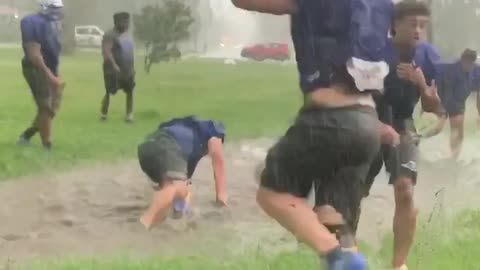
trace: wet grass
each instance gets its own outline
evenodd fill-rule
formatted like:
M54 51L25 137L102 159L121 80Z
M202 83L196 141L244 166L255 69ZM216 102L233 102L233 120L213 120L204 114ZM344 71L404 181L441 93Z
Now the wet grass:
M123 159L133 157L136 151L136 145L163 120L195 113L201 117L221 120L225 123L227 130L227 140L234 140L239 138L280 135L294 116L302 97L297 87L295 67L291 65L284 66L266 63L240 63L236 65L226 65L220 61L192 59L170 64L162 64L153 67L151 74L146 75L141 66L137 67L137 86L135 97L136 124L129 125L124 122L125 99L123 93L118 93L112 100L109 120L105 124L99 121L100 101L104 94L100 52L80 52L62 59L61 73L67 85L61 110L54 124L53 138L54 152L47 154L41 149L39 139L35 138L31 148L18 148L15 143L20 133L31 123L36 109L26 83L23 79L20 64L22 53L17 49L1 49L0 54L0 72L4 78L0 98L0 125L3 129L0 133L0 180L33 173L40 173L60 168L65 169L87 162Z
M162 256L145 258L138 258L125 256L116 258L79 258L63 259L59 261L40 261L18 268L24 270L75 270L79 269L98 270L167 270L172 269L181 270L207 269L212 270L230 270L234 269L263 270L267 269L284 270L298 269L307 270L315 270L322 269L322 264L316 255L304 248L295 251L282 253L271 256L267 256L260 252L246 254L237 256L217 258L214 256L166 258ZM480 251L479 243L480 239L480 211L466 211L449 222L438 223L425 221L418 232L417 243L410 256L409 265L409 270L422 270L426 269L445 270L465 270L478 269L478 263L476 257ZM374 251L365 245L360 249L369 256L370 270L380 270L389 269L389 260L391 256L391 238L389 234L385 239L383 246L379 251Z

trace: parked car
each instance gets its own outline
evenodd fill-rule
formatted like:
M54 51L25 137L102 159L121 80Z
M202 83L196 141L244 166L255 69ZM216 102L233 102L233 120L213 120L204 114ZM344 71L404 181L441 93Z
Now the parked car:
M97 26L91 25L84 25L82 26L75 26L75 42L77 46L90 47L101 47L102 40L104 33L104 31Z
M289 49L289 45L285 43L263 43L261 44L256 44L252 46L244 47L241 52L241 56L245 58L252 59L257 61L261 61L269 59L279 61L287 61L290 57Z

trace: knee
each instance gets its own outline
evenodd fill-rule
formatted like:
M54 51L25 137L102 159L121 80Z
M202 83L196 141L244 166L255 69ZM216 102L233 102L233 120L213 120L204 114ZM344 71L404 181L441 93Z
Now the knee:
M38 114L39 118L45 120L45 119L49 119L54 117L54 113L50 109L46 107L43 107L38 109Z
M338 226L344 224L343 218L341 214L337 212L334 208L328 205L323 205L325 206L319 206L315 207L314 212L316 213L318 220L321 224L328 225Z
M400 207L408 207L412 205L413 204L414 196L414 185L412 179L411 179L407 177L401 177L396 181L394 185L394 189L396 205Z

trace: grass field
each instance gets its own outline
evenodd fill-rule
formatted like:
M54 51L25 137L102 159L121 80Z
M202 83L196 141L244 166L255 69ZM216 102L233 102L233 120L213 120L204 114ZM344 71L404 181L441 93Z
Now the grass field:
M34 114L33 102L20 71L20 50L0 50L0 72L5 80L0 95L1 110L0 117L0 180L11 179L18 176L47 172L51 170L66 169L90 162L126 159L135 156L136 145L147 133L155 129L161 121L174 116L193 114L221 120L226 124L229 139L280 135L294 116L301 98L297 89L295 66L243 63L233 66L210 60L186 60L176 64L160 65L154 67L151 74L147 75L138 66L138 85L136 95L136 123L132 125L124 123L124 97L121 93L113 99L109 121L105 123L98 122L100 100L104 92L99 54L91 53L78 53L74 56L64 58L61 70L63 76L68 85L65 93L63 107L55 122L54 133L54 151L50 153L43 152L37 138L32 148L18 148L15 144L17 137L30 122ZM228 258L193 257L189 258L170 258L154 257L141 259L124 257L112 258L80 258L64 259L58 262L46 262L41 260L22 268L28 270L70 270L77 269L100 270L120 269L125 270L163 270L170 269L181 270L200 269L221 270L225 269L256 270L272 269L279 270L302 269L320 269L319 260L308 251L302 250L295 252L283 253L273 257L263 255L261 251ZM429 226L421 226L416 246L410 259L410 270L424 270L479 269L474 256L480 253L480 212L467 212L454 221L447 224L423 223ZM384 247L377 252L364 245L372 263L372 269L387 269L391 251L391 237L386 235Z
M296 251L281 253L274 256L267 256L261 251L254 252L237 256L219 258L214 256L165 258L160 256L144 258L122 256L107 258L71 258L58 261L38 261L19 268L23 270L75 270L79 269L98 270L165 270L169 269L180 270L205 269L216 270L261 270L270 269L280 270L303 269L307 270L322 269L320 262L314 254L305 248ZM475 257L480 251L478 244L480 240L480 211L469 211L463 213L456 219L447 223L424 222L423 224L429 224L420 227L418 234L416 246L411 253L409 261L409 269L414 270L434 269L439 270L450 270L454 269L465 270L478 269L478 264ZM383 247L379 251L375 251L365 245L361 248L369 257L370 270L381 270L388 269L389 261L391 254L391 235L386 235Z
M136 124L128 125L124 123L125 98L122 92L113 98L108 123L99 123L100 102L104 93L100 54L93 53L78 53L73 57L65 57L62 62L61 72L67 86L61 110L54 123L53 140L55 149L50 155L41 150L39 139L35 138L35 148L21 149L15 146L16 139L31 122L33 118L35 107L27 86L22 77L20 66L20 50L0 50L0 71L4 78L4 82L0 96L1 105L0 122L2 129L0 137L0 180L30 173L38 173L47 169L72 166L84 161L121 159L131 157L135 154L137 143L149 132L153 131L162 120L189 114L197 114L202 117L217 119L225 123L227 130L227 139L279 135L293 118L301 97L296 84L294 66L242 64L233 66L214 61L187 60L181 63L155 66L149 75L145 74L141 66L138 67L137 87L135 98Z

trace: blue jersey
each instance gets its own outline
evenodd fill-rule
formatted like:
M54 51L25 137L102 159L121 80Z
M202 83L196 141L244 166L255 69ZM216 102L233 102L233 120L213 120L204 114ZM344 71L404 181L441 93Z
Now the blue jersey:
M385 79L385 91L384 96L376 99L380 117L383 121L385 117L384 113L385 105L391 106L394 127L398 130L405 130L405 120L412 118L415 107L419 100L420 96L419 89L415 86L413 82L398 78L396 68L401 61L398 53L391 39L386 48L386 58L389 65L390 71L389 75ZM433 80L436 78L436 65L440 60L440 55L436 49L429 43L419 42L413 52L412 57L409 61L413 62L417 67L421 68L425 76L428 85L432 85ZM387 104L380 104L384 102Z
M178 145L180 146L182 153L188 164L188 170L187 177L191 177L199 161L208 154L208 143L211 138L215 137L225 140L225 130L223 124L210 120L201 120L193 116L188 117L175 119L160 125L160 129L166 132L175 139Z
M477 91L480 86L480 67L476 64L471 72L465 72L461 65L460 60L451 61L438 63L436 67L437 71L436 79L439 96L441 99L444 106L452 103L464 103L472 91Z
M392 20L393 14L393 2L389 0L378 0L374 1L360 0L298 0L298 11L291 16L291 34L295 49L297 65L300 78L300 86L303 92L309 92L321 87L328 87L336 80L342 81L349 80L353 83L346 70L346 62L353 57L368 61L381 61L385 59L383 54Z
M56 75L58 75L59 58L61 50L61 44L59 38L59 31L57 27L57 22L49 20L46 16L39 14L35 14L24 17L21 21L21 31L23 48L26 56L26 49L25 45L32 42L40 44L42 56L47 67Z

